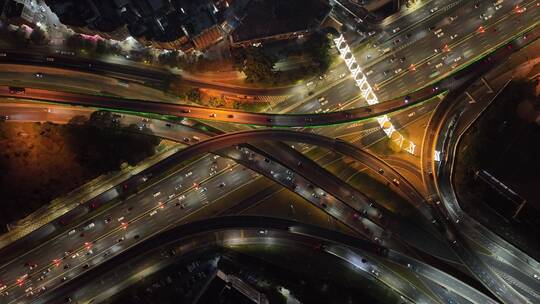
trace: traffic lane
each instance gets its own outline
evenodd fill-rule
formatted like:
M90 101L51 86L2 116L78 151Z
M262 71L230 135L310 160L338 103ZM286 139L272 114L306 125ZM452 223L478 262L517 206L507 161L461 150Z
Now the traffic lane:
M336 209L332 209L334 212L338 214L338 216L340 215L342 216L346 214L347 213L342 210ZM202 144L204 144L203 142Z
M156 199L152 196L158 192L164 191L158 196L169 195L181 189L174 189L183 182L185 187L189 187L197 181L211 174L207 168L211 167L213 161L208 158L204 158L198 162L191 164L184 169L184 171L172 176L169 181L162 186L156 186L145 190L138 195L143 198L136 197L137 202L133 204L131 199L109 211L105 216L118 224L123 221L128 221L130 216L125 213L129 212L125 210L124 206L137 204L143 206L151 205L155 204ZM51 245L49 241L27 252L23 257L19 257L16 261L12 261L1 269L0 276L3 281L14 281L16 277L24 276L24 273L17 274L17 269L23 269L24 260L34 263L38 263L39 266L48 264L55 258L59 258L64 252L82 243L79 237L79 233L84 230L85 223L82 223L74 229L76 233L65 233L52 240L55 243ZM41 257L41 252L36 252L37 249L42 249L45 245L55 253L53 259L51 256ZM219 162L217 168L222 170L228 168L232 161L218 158ZM105 228L100 225L96 225L95 229L91 230L89 237L93 237L93 234L103 232L99 228ZM160 188L164 190L156 191L156 188ZM121 220L116 220L125 217Z
M434 92L427 88L410 94L410 99L398 98L366 107L339 112L319 114L275 114L253 113L203 108L203 107L182 105L159 102L149 102L102 96L91 96L79 94L28 88L24 94L12 94L8 87L1 87L0 95L7 97L43 101L56 102L96 107L137 111L142 112L195 118L213 121L231 122L247 124L277 126L312 126L324 124L341 123L372 117L392 112L422 101L432 96Z
M135 83L131 83L126 85L121 85L117 79L94 74L54 68L24 65L1 64L2 68L0 75L0 81L5 85L9 84L14 86L31 87L58 90L67 89L88 94L99 94L123 96L129 98L151 99L174 102L178 99L167 95L161 91ZM35 76L39 73L40 77Z
M64 56L57 54L45 54L38 51L29 52L17 49L13 50L4 50L5 56L0 57L0 62L27 64L35 64L48 67L57 67L80 70L86 72L92 72L119 78L126 78L130 80L155 86L162 89L166 89L169 85L169 82L176 77L167 70L145 65L144 69L132 63L127 65L123 64L118 64L78 57Z
M471 253L472 248L463 248L460 253L468 258L463 261L471 263L474 267L479 269L483 271L481 274L479 271L479 279L496 294L500 297L514 299L521 296L513 293L509 293L507 287L506 283L498 277L492 279L488 276L496 274L491 273L487 270L489 266L478 260L478 257ZM439 191L442 191L441 198L445 198L446 201L452 201L447 198L453 195L447 191L448 189L439 187L436 185L439 189ZM472 231L468 231L466 235L469 236ZM490 232L486 230L486 234L490 235ZM462 246L461 243L457 243L457 245ZM440 111L441 114L444 111ZM451 189L451 186L447 188ZM465 244L465 247L469 246ZM467 221L461 221L464 222L469 222Z
M215 242L230 244L241 244L245 242L250 243L254 241L253 237L268 239L263 243L269 243L270 239L273 241L279 241L278 237L269 225L266 225L267 221L257 218L256 229L245 229L233 231L229 230L223 233L215 234L221 229L205 223L197 223L197 238L187 238L195 232L187 227L182 226L183 238L188 246L182 245L187 251L199 248L200 243L206 246ZM80 293L84 293L87 289L82 290L78 287L81 283L75 282L70 286L75 288L70 291L75 292L77 297ZM305 238L305 236L299 235L292 235L293 244L298 245L302 243L298 238ZM233 223L237 228L239 224L243 226L249 226L249 222L243 217L238 223ZM148 254L158 246L153 245L152 248L141 250L139 254ZM104 279L114 279L123 278L128 276L105 275ZM115 281L107 281L106 284L100 287L102 293L104 289L103 286L116 286ZM115 266L120 265L127 259L125 257L113 261ZM209 234L201 234L200 232L208 229L209 227L212 231L210 237L205 236ZM96 278L95 273L89 281L98 283L102 280ZM320 242L318 241L311 241L308 247L313 248ZM146 256L138 261L155 261L150 257ZM142 268L136 267L132 267L128 271L138 271ZM113 267L102 267L103 270L108 270ZM226 220L230 221L230 217L222 219L221 221ZM173 237L178 238L179 234L175 233ZM134 265L134 261L130 260L130 265ZM114 267L114 271L118 271L118 267ZM137 256L138 254L131 254L131 256ZM264 230L264 235L259 232ZM157 254L161 254L161 249ZM220 237L227 236L227 238ZM244 237L239 239L243 235Z
M411 88L416 88L435 80L459 67L476 56L492 48L495 44L510 38L515 35L516 29L523 30L528 24L523 21L516 25L514 20L528 18L527 14L533 15L531 21L538 17L538 9L531 8L522 14L517 14L512 10L503 15L495 16L486 23L478 18L466 23L471 25L458 27L455 31L446 31L450 34L446 35L437 41L431 42L423 41L418 50L412 53L412 49L406 49L395 58L413 58L414 60L406 64L394 65L388 70L391 78L387 79L379 74L373 82L379 84L382 80L384 85L379 85L382 99L387 99L392 94L400 94ZM433 43L437 49L442 50L442 46L450 45L450 52L433 52ZM482 33L478 32L478 24L484 24L486 31ZM395 92L389 93L388 84L397 80L400 82L390 86ZM449 39L451 33L459 33L456 40ZM412 72L407 65L414 62L416 70ZM395 76L394 69L402 71ZM528 2L529 7L535 6L533 2ZM402 77L411 74L412 77ZM503 18L498 20L495 18ZM433 34L434 39L437 39Z
M398 58L403 57L417 59L411 63L417 62L419 54L430 55L429 51L436 47L437 48L447 43L453 43L462 39L468 34L476 30L483 22L483 20L479 19L477 15L478 11L466 8L461 11L469 12L466 14L461 12L456 22L452 22L448 25L442 26L441 22L434 24L446 34L440 38L436 37L436 35L426 29L422 31L424 34L425 39L418 41L414 44L414 48L407 47L402 49L398 54L392 57ZM449 38L454 34L458 34L458 37L455 41ZM501 14L508 11L508 10L501 9L496 13ZM400 67L395 65L392 69L391 67L388 69L392 71ZM390 59L380 62L383 63L388 63ZM461 20L459 19L466 20L466 22L458 22ZM496 16L492 18L498 18Z
M300 175L311 183L312 194L315 198L324 196L328 193L351 208L352 208L348 215L359 220L362 218L373 222L384 229L397 235L400 239L410 243L410 239L401 233L405 231L414 231L417 237L426 237L426 244L438 244L433 247L442 247L446 248L446 243L441 243L436 239L440 238L440 234L433 231L423 231L422 228L399 224L400 219L396 218L394 214L355 188L343 183L343 180L323 169L316 163L297 151L284 145L278 148L275 144L271 145L262 143L255 146L256 150L261 150L287 168L293 168L292 170L296 171L296 176ZM430 246L416 246L416 247L429 253L434 254ZM429 230L431 223L423 223ZM294 179L294 175L289 175L286 179ZM297 164L301 160L302 166L298 168ZM390 248L395 248L387 243L386 246ZM381 236L371 236L383 239Z
M377 49L382 50L390 47L392 51L377 58L380 51L373 50L367 53L374 59L370 61L362 62L362 66L372 66L391 57L396 53L404 50L423 41L419 39L426 38L431 40L429 44L431 49L438 38L428 29L432 26L439 28L443 28L444 32L448 30L452 32L464 34L471 31L462 25L478 24L479 26L483 20L479 18L480 14L487 11L493 16L495 14L502 14L511 10L519 1L505 1L499 10L495 11L492 4L488 2L482 3L476 9L472 3L465 4L462 2L458 4L454 2L452 5L456 6L451 13L447 13L439 16L433 20L425 20L421 23L423 28L416 27L412 30L402 30L393 38L379 44ZM447 39L450 35L447 32L442 39ZM415 47L413 49L417 51L423 49ZM395 43L395 39L399 39L399 43Z
M70 256L73 256L68 270L61 267L57 268L61 273L59 274L52 272L39 286L58 284L58 278L72 278L79 274L85 262L105 252L109 255L117 254L131 242L136 242L137 238L134 237L130 239L131 235L125 231L129 231L133 235L137 231L140 233L154 233L158 229L163 229L163 223L174 223L178 221L177 214L166 212L156 212L156 214L150 215L154 211L161 211L160 203L153 197L146 196L138 200L138 203L152 201L127 213L123 208L115 208L115 213L110 212L102 218L104 223L106 219L112 218L111 225L112 233L103 231L99 231L100 226L95 225L92 232L83 237L92 244L92 255L67 255L68 261ZM179 210L189 212L204 206L211 200L215 199L214 194L208 195L210 193L215 193L218 197L229 187L233 189L245 182L250 176L237 176L249 174L248 170L242 170L231 178L226 179L230 186L220 188L215 179L202 183L199 187L200 190L193 190L189 192L192 194L181 199L187 207L181 208L178 206L172 207L172 203L163 205L163 210ZM146 210L139 214L131 216L137 209L146 207ZM123 229L122 223L128 223L127 230ZM165 214L160 220L156 220L159 214ZM183 195L178 195L168 201L175 200ZM176 183L167 183L172 188ZM101 235L100 240L96 241L97 236ZM54 278L47 279L50 275L54 275ZM120 216L117 221L115 216ZM64 240L64 246L68 246ZM81 244L81 240L77 242L76 243ZM227 167L226 172L230 171ZM166 185L162 185L163 189ZM202 189L210 189L205 191Z

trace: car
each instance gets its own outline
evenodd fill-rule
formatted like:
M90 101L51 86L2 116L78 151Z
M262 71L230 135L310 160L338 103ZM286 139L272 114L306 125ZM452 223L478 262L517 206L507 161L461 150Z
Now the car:
M453 40L458 36L458 34L454 34L450 36L450 39Z
M384 174L384 170L381 168L379 168L378 171L379 174Z
M51 57L47 57L46 60L48 62L54 62L55 60L55 58Z
M173 127L172 126L170 123L166 123L165 126L169 128Z
M460 56L456 58L455 57L454 62L458 62L458 61L462 60L462 56Z
M234 115L232 114L228 114L227 117L230 118L234 118Z
M440 37L444 36L444 32L439 32L441 33L436 34L437 38L442 38Z
M480 4L481 3L477 2L474 4L474 8L479 8L480 6Z
M430 9L430 13L433 13L437 11L438 9L438 7L433 7L435 8Z
M401 30L400 27L396 27L398 28L394 28L392 31L392 33L396 33L400 31Z
M400 63L404 63L406 59L405 57L402 57L399 59Z
M84 231L89 230L95 227L95 226L94 222L88 222L83 228Z
M400 74L398 73L402 72L403 69L401 68L399 68L395 70L394 71L395 74Z
M374 72L373 69L370 70L365 73L366 76L368 76L370 75Z
M397 40L396 38L393 42L394 45L398 45L401 41L399 38Z
M225 182L221 182L218 186L220 188L226 187L224 186L226 185Z
M0 57L5 57L8 55L6 53L2 52L1 54L0 52Z
M397 186L401 185L400 184L400 182L396 179L395 178L391 181Z
M384 72L383 70L383 75L386 76L388 75L389 71L390 70L385 70Z
M111 216L107 216L104 220L104 221L106 224L111 222L112 220Z
M436 64L435 67L437 69L441 68L443 65L442 61L441 63Z
M43 73L39 72L37 73L36 73L33 75L37 78L43 78Z
M343 73L339 75L339 78L344 78L346 75L346 73Z
M159 190L157 193L156 191L153 195L154 198L159 197L157 196L161 195L161 193Z
M122 237L118 239L117 242L119 243L125 240L125 237Z
M452 16L451 17L450 15L449 20L452 22L458 18L458 16L456 15Z
M181 112L184 113L189 113L192 111L189 109L182 109Z
M368 31L368 36L372 36L376 34L376 31L370 31L369 33Z
M21 87L16 87L10 86L9 89L10 94L21 95L19 94L24 94L25 92L25 88Z
M405 103L409 103L411 99L411 98L408 94L406 97L405 95L404 101Z
M153 211L149 213L150 218L151 217L157 214L158 211L157 210L153 210Z
M434 53L439 53L440 51L440 49L436 48L434 49Z

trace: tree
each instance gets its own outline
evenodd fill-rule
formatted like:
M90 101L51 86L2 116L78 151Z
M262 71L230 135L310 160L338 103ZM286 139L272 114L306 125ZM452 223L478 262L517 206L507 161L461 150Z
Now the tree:
M331 62L330 49L331 42L329 37L322 33L316 32L311 35L306 43L306 47L305 48L309 54L312 58L314 62L318 67L320 73L325 73L330 66Z
M50 41L49 40L45 31L39 27L36 26L32 31L29 38L32 43L36 45L44 45L48 43Z
M179 52L176 50L174 51L161 53L158 57L157 59L159 64L163 65L167 65L171 67L179 67L180 65L180 56Z
M199 88L193 88L186 93L186 96L190 101L198 103L201 101L201 93Z
M122 52L121 48L116 44L115 44L103 39L99 39L96 44L95 51L96 53L101 55L114 54L118 55Z
M67 127L68 142L75 153L80 164L88 169L100 174L111 171L118 170L123 162L134 165L155 153L155 148L160 142L159 138L153 135L151 130L145 128L141 131L137 125L121 126L118 120L118 114L105 111L98 111L91 114L90 118L84 122L79 118L75 121L70 122Z
M95 44L89 39L85 39L82 35L78 34L77 34L69 36L66 40L66 46L71 49L76 51L83 50L90 52L92 52L95 48Z
M246 76L246 81L253 83L275 83L278 73L273 70L273 67L276 59L272 57L265 54L261 48L253 48L253 47L246 50L245 57L242 69Z

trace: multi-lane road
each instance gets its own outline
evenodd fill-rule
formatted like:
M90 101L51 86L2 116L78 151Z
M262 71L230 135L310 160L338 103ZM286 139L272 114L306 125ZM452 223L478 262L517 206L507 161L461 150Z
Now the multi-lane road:
M22 292L28 294L50 283L55 284L73 277L106 259L103 254L113 255L126 247L175 223L184 216L224 195L234 188L246 184L260 175L252 171L244 169L231 159L215 158L210 155L175 173L160 184L143 191L137 199L125 201L121 207L108 210L99 214L92 223L81 223L75 233L66 232L47 242L50 247L42 256L36 257L36 261L23 261L21 265L13 264L17 270L4 272L6 268L0 269L0 279L13 283L23 276L24 262L28 265L38 264L39 272L46 271L52 260L62 258L62 252L76 248L80 254L68 253L57 268L53 267L42 280L37 281L42 275L33 275L32 280L38 282L32 290L18 289L8 297L20 297ZM497 10L488 1L477 7L465 1L455 6L442 9L447 17L437 19L438 14L422 13L430 17L389 35L381 35L379 45L358 58L366 58L364 72L371 74L370 82L378 88L377 94L384 99L407 94L409 90L417 89L446 76L450 71L460 69L455 64L465 64L509 39L516 36L516 32L535 25L538 12L535 1L524 1L520 5L529 9L522 12L513 9L515 2L505 1L503 7ZM351 79L345 79L333 84L322 84L321 92L303 104L301 111L316 112L320 109L328 113L298 116L254 114L153 103L141 103L140 109L130 108L135 111L192 117L210 121L233 122L271 126L291 126L322 125L356 120L381 114L405 106L404 97L400 97L369 110L364 108L331 113L335 109L356 108L363 103L358 100L335 100L335 95L343 99L343 94L331 93L343 88L352 93L346 85ZM62 93L43 90L28 89L24 95L16 95L25 98L59 102L63 99L86 99L88 105L127 109L126 100L84 96L80 94ZM422 198L407 181L391 175L392 169L378 163L370 166L376 173L380 168L388 178L389 185L399 191L404 187L409 188L401 193L405 196L413 195L418 208L423 210ZM272 167L263 159L258 159L268 176L278 176L286 179L290 175L286 170L292 169ZM345 124L332 130L321 128L313 132L336 138L350 131ZM198 144L197 148L209 146L196 153L215 151L210 148L220 142L248 132L213 138L211 142ZM432 87L427 87L412 95L412 100L426 99L440 92L440 88L434 91ZM325 198L307 185L298 192L306 192L320 207L327 209L322 202ZM341 152L351 155L350 149L359 150L355 147L338 141L331 144L334 149L343 145ZM277 135L276 140L293 140L290 130L283 139ZM393 45L389 55L380 54L388 45ZM430 48L441 41L441 48L436 52ZM429 103L421 106L427 112L434 107ZM4 87L4 96L13 97L8 88ZM411 116L401 115L403 121L411 120ZM91 227L81 235L82 226ZM375 132L373 138L380 138L382 134ZM430 212L424 212L425 218L430 218ZM298 105L284 111L299 109ZM413 64L413 68L406 68L409 62ZM92 243L85 246L82 239ZM422 111L417 108L405 111ZM369 122L361 126L370 126ZM244 138L240 142L249 141Z

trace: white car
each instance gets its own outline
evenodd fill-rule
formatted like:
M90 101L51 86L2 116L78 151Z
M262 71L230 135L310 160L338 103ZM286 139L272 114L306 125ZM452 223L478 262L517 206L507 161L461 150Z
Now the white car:
M435 7L431 9L430 12L431 13L433 13L437 11L438 9L438 7Z
M398 27L394 29L393 28L392 33L396 33L400 31L401 29Z
M161 192L157 191L159 192L154 193L153 196L155 198L159 196L160 194L161 196Z
M455 35L451 35L450 38L452 40L453 40L459 35L457 34L453 34Z

